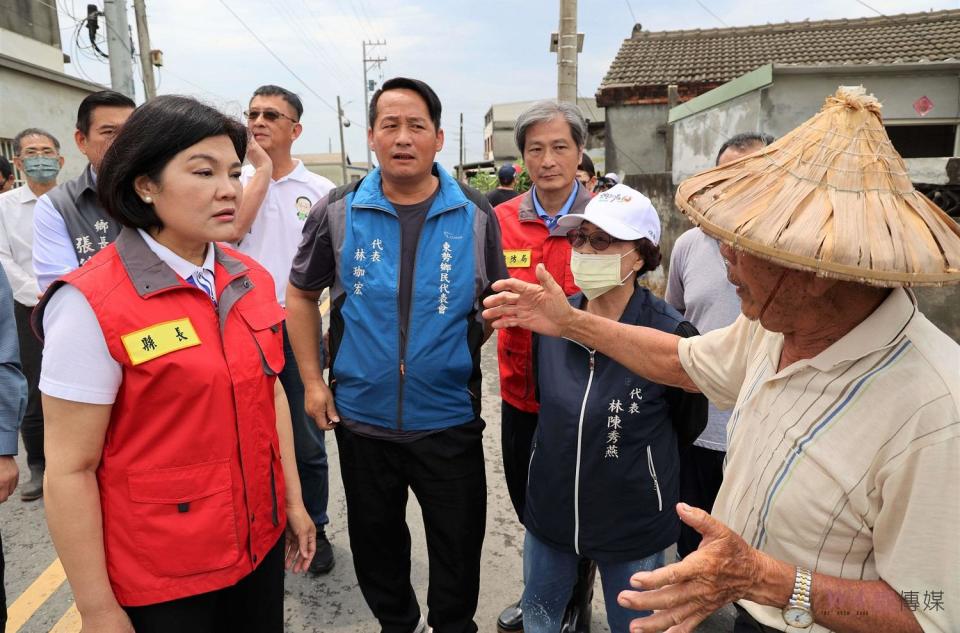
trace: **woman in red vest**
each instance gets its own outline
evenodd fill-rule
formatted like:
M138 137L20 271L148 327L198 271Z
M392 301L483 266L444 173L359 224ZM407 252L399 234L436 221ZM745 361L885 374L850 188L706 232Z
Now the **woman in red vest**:
M302 503L286 399L276 377L284 362L281 327L284 313L276 301L271 276L254 261L216 242L235 240L234 222L241 212L240 166L248 141L244 126L188 97L163 96L142 105L126 123L105 156L98 177L98 193L106 211L124 227L114 243L50 287L34 314L34 326L46 338L41 380L48 461L45 497L50 532L74 593L85 632L282 632L284 567L305 571L315 550L315 528ZM79 253L99 238L100 222L90 225L90 235L76 240Z

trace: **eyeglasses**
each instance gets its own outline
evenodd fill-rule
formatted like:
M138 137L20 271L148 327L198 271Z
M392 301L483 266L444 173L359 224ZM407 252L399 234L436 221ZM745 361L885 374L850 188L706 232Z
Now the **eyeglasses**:
M580 228L574 228L567 232L566 237L571 246L576 247L580 247L589 241L590 246L597 251L604 251L613 243L628 241L614 238L602 231L596 231L588 234Z
M45 148L42 150L28 149L21 151L19 156L22 158L31 158L40 156L47 157L58 157L58 151L52 148Z
M294 123L298 123L298 121L284 114L274 110L252 110L244 112L244 114L249 121L252 122L257 120L262 115L265 120L269 122L274 122L281 118L287 119Z

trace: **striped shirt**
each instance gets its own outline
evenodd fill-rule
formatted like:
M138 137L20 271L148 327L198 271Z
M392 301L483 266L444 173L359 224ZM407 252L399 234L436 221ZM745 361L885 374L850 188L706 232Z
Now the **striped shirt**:
M960 509L960 347L919 313L913 293L896 288L866 320L820 354L777 371L783 343L783 334L770 332L742 316L730 327L678 342L683 369L714 404L734 410L728 426L728 451L724 479L712 513L757 549L783 561L835 577L869 580L881 578L902 596L915 596L915 616L925 631L959 631L960 623L960 543L956 538ZM778 609L740 601L759 622L788 631ZM806 631L821 633L828 630L816 624Z

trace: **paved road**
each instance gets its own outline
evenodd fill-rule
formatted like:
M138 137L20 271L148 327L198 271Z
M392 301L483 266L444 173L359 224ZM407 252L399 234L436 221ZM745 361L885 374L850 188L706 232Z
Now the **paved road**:
M7 633L76 633L80 629L69 586L64 580L44 523L42 502L23 503L16 494L0 507L0 524L7 564L6 586L10 616ZM513 512L504 481L499 449L499 399L494 340L485 347L483 356L484 382L483 407L488 426L484 439L488 485L488 508L487 529L483 552L480 602L476 620L482 632L495 632L495 620L501 608L520 597L522 572L521 560L523 532ZM292 633L367 633L378 629L360 594L351 562L346 525L346 510L340 482L337 447L331 435L328 445L331 471L328 536L333 544L337 563L330 575L319 578L288 575L286 585L286 630ZM424 607L428 577L427 559L419 508L412 494L408 514L413 540L412 582ZM718 633L732 629L730 612L722 612L698 629L705 633ZM594 599L593 630L597 633L608 632L601 598ZM21 451L21 473L26 470ZM595 594L601 596L599 578Z

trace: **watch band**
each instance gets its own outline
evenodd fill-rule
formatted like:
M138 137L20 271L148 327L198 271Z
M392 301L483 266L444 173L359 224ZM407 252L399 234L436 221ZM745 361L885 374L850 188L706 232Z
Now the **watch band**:
M810 602L812 579L812 575L811 571L800 567L796 567L795 583L793 593L790 599L790 604L802 607L809 611L811 610L811 600Z
M790 627L805 629L813 625L814 621L811 600L812 574L808 569L796 567L794 589L786 607L782 611L783 620Z

